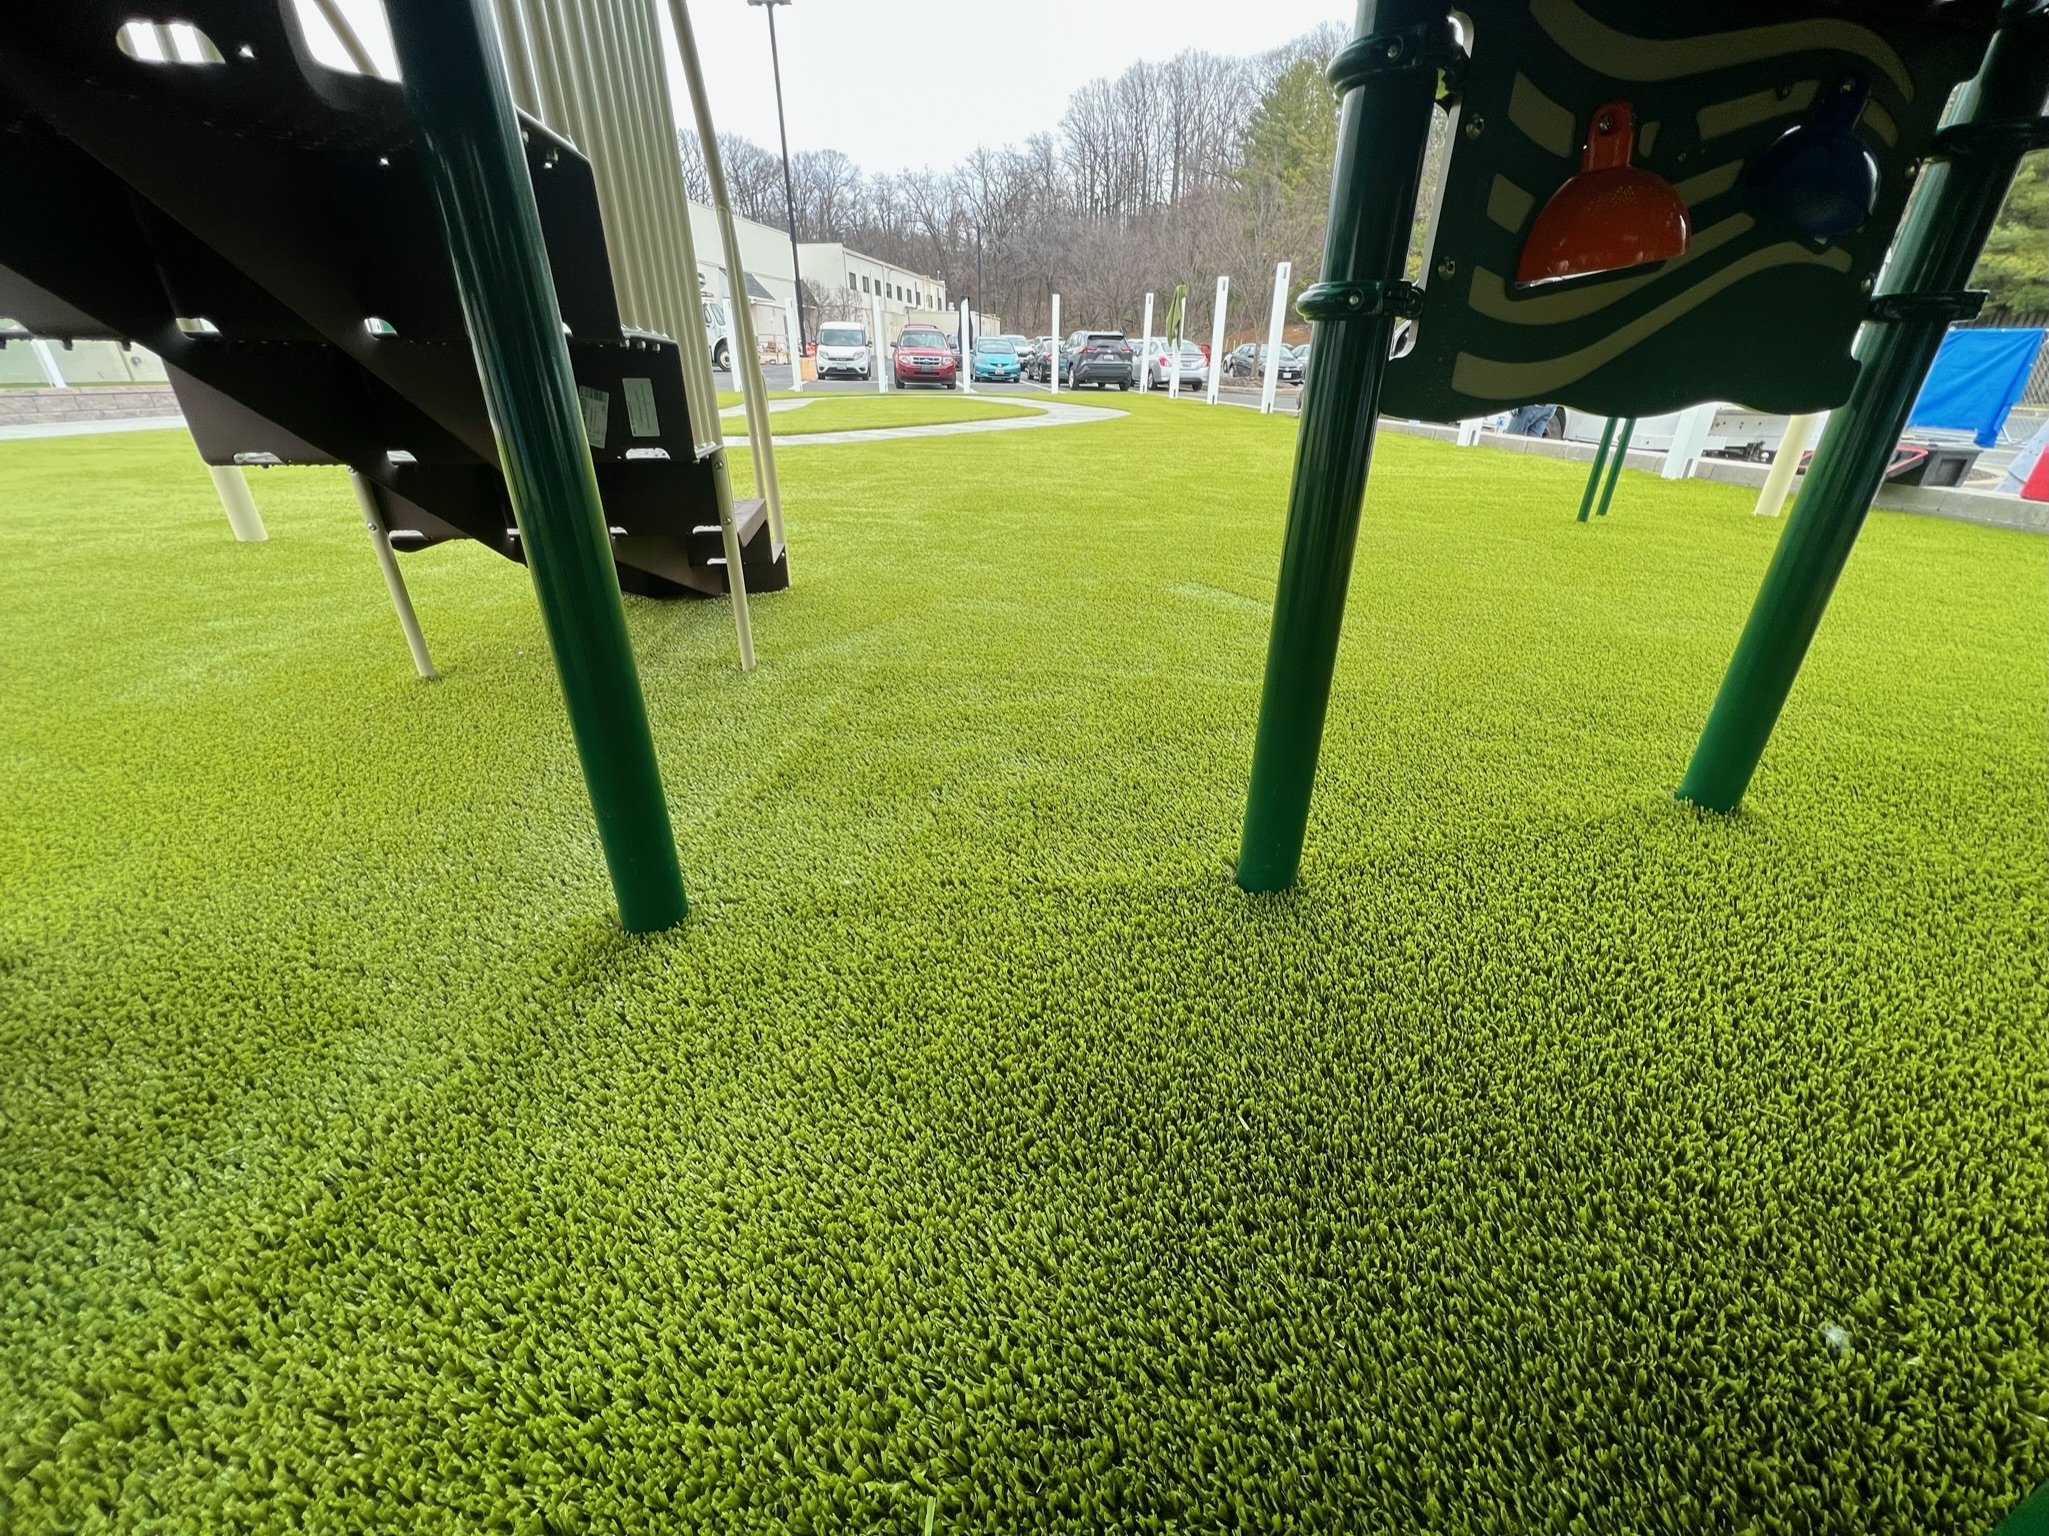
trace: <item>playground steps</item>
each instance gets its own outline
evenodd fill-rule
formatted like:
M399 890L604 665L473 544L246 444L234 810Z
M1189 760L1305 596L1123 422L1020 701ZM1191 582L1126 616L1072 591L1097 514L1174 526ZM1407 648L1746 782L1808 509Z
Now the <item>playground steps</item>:
M141 342L161 356L203 457L213 464L344 463L375 486L400 550L466 536L516 560L521 551L455 283L398 86L315 63L289 8L254 0L189 0L178 13L202 32L217 63L150 63L128 55L117 38L134 11L129 1L81 0L62 7L26 7L0 15L0 206L37 210L36 218L0 220L0 310L39 335ZM659 596L723 593L727 584L716 512L718 463L694 444L680 353L674 341L622 327L590 165L568 141L527 118L520 122L589 445L624 590ZM744 564L753 590L787 586L787 564L758 511L744 515Z

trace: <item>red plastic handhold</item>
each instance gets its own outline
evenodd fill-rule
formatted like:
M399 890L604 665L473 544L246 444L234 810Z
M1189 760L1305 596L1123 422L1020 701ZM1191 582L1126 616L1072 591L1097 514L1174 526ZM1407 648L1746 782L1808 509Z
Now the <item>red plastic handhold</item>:
M1579 170L1557 189L1537 217L1521 253L1517 274L1519 284L1539 283L1669 260L1684 253L1690 236L1688 210L1669 181L1632 163L1636 133L1633 107L1624 100L1602 105L1593 115Z
M2049 447L2039 455L2032 470L2022 486L2021 497L2026 500L2044 502L2049 502Z

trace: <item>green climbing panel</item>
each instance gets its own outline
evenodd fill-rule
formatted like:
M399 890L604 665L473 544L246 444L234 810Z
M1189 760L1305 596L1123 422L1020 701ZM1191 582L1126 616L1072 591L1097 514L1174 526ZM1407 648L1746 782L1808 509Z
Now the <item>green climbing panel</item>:
M1776 412L1812 412L1842 404L1857 373L1851 350L1875 278L1951 89L1977 68L1994 25L1995 0L1967 0L1934 8L1883 0L1856 7L1815 0L1700 0L1664 8L1629 0L1466 0L1461 12L1471 57L1447 102L1450 156L1424 262L1422 307L1387 380L1384 410L1395 415L1450 422L1533 401L1559 402L1608 417L1649 416L1716 399ZM1528 285L1517 283L1518 264L1537 214L1573 174L1601 103L1633 108L1636 165L1668 182L1687 207L1691 233L1685 254L1652 265ZM1830 240L1811 239L1769 209L1755 182L1755 162L1787 129L1818 119L1834 96L1854 101L1865 92L1851 128L1878 166L1877 204L1857 227Z

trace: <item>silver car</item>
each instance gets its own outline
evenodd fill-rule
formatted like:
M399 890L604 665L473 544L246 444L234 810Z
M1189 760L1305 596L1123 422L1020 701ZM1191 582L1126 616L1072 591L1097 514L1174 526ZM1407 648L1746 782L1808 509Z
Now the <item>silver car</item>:
M1147 388L1168 389L1174 373L1173 354L1170 342L1156 338L1152 348L1145 361L1145 384ZM1183 340L1180 352L1180 387L1184 390L1193 389L1206 390L1208 381L1208 363L1199 345Z

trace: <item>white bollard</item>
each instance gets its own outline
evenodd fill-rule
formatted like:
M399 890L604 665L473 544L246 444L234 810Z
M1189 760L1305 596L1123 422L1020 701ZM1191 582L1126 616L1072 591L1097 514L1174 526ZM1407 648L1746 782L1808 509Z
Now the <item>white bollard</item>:
M1057 395L1059 388L1058 372L1061 357L1060 308L1060 295L1055 293L1051 295L1049 325L1051 354L1048 359L1048 393Z
M1680 415L1661 470L1661 478L1668 480L1687 479L1704 450L1719 405L1714 401L1687 409Z
M1754 515L1776 517L1781 513L1797 473L1802 455L1815 436L1825 414L1799 414L1789 418L1754 510Z
M1262 414L1272 414L1275 404L1280 347L1285 318L1288 287L1292 262L1282 261L1277 265L1270 317L1265 368L1259 409Z
M208 471L236 539L243 542L267 541L267 532L255 503L243 469L238 466L208 465Z
M871 365L878 393L886 393L889 386L889 375L885 373L885 363L893 373L893 361L889 352L883 327L884 320L880 295L871 298L872 312L872 328Z
M969 303L964 300L960 306L960 326L959 330L960 362L957 371L961 390L965 393L973 393L972 368L972 344Z
M1457 430L1455 445L1462 447L1478 446L1483 425L1484 418L1469 418L1461 420L1456 424Z
M1174 333L1165 338L1164 344L1170 353L1168 396L1171 400L1178 400L1180 387L1182 335L1186 323L1178 314L1175 320Z
M1217 283L1213 318L1207 390L1207 404L1218 404L1229 289L1229 276L1220 274Z
M1149 291L1144 297L1142 332L1142 349L1138 365L1138 375L1134 385L1141 391L1149 390L1149 370L1151 365L1154 294Z
M794 296L784 301L786 348L792 375L790 389L800 393L804 385L801 370L801 348L796 300Z

